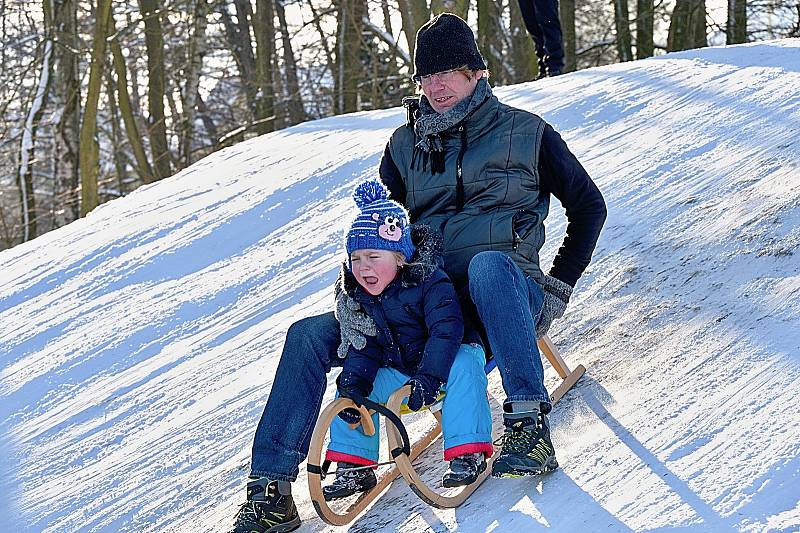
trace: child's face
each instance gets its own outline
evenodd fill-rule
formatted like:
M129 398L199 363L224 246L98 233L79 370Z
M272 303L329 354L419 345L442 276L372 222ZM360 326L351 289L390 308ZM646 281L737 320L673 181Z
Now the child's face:
M352 271L361 287L370 294L374 296L381 294L386 287L395 279L401 263L394 253L386 250L366 249L352 251L350 258Z

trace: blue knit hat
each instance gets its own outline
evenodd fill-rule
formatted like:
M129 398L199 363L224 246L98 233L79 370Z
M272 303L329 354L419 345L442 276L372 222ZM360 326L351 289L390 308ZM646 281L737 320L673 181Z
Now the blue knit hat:
M353 194L353 198L360 210L346 235L346 249L349 256L354 250L369 249L389 250L402 253L406 260L410 262L415 252L415 247L411 241L408 212L398 203L388 199L388 192L382 183L376 180L368 180L357 186Z

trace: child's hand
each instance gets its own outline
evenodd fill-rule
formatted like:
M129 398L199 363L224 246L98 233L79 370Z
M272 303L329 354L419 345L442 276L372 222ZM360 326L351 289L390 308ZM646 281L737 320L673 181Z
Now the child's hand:
M441 384L439 380L431 376L420 374L413 377L408 383L411 387L411 393L408 399L407 406L412 411L417 411L426 406L432 405L436 400Z
M340 359L345 359L350 345L359 350L366 346L366 336L377 336L377 330L373 319L362 309L360 304L350 297L342 290L338 290L336 296L336 305L334 313L336 318L340 325L341 341L336 353Z
M340 418L348 424L356 424L361 420L361 416L358 410L351 408L346 408L338 413L339 418Z

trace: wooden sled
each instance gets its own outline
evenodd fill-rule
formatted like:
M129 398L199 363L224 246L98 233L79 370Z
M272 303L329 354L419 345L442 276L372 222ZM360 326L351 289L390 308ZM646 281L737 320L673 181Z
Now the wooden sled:
M339 412L346 408L356 408L361 412L362 430L367 435L374 435L375 428L369 411L364 406L358 407L350 399L340 398L335 400L321 412L311 440L307 462L309 490L313 504L321 519L332 525L339 526L348 524L382 494L395 478L401 475L405 478L413 492L429 505L439 508L451 508L460 506L482 483L491 473L492 463L496 454L489 459L486 469L475 482L452 495L441 494L424 483L413 466L413 461L441 435L441 412L433 412L437 421L436 425L426 433L410 449L410 453L396 453L404 447L401 434L393 423L385 423L389 449L394 451L394 467L380 476L375 487L371 490L363 493L343 511L337 512L330 507L323 497L322 480L325 475L323 465L323 446L330 425ZM585 366L579 365L571 372L550 339L545 334L537 343L541 351L563 380L550 396L553 406L571 388L585 372ZM387 409L399 416L402 402L410 393L410 386L404 386L393 393L386 404Z

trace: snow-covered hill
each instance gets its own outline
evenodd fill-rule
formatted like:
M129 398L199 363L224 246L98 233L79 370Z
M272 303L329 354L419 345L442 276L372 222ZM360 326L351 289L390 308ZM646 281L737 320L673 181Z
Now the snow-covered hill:
M502 101L539 113L560 131L604 192L610 213L593 262L579 284L567 316L550 333L569 364L585 363L588 373L553 413L554 439L562 469L540 480L488 480L462 509L442 511L426 507L399 481L351 531L605 531L644 530L719 531L798 531L800 525L800 235L800 39L666 55L496 90ZM356 182L374 174L388 134L403 121L403 111L396 109L320 120L248 141L210 156L172 178L100 207L86 218L0 254L0 531L224 531L242 498L253 433L271 385L285 331L294 319L328 310L342 248L340 236L354 209L348 194ZM306 531L332 530L315 516L303 478L294 487ZM545 265L559 245L565 222L557 206L549 220ZM501 398L498 375L491 378L492 394ZM440 458L436 451L425 460L432 467Z

